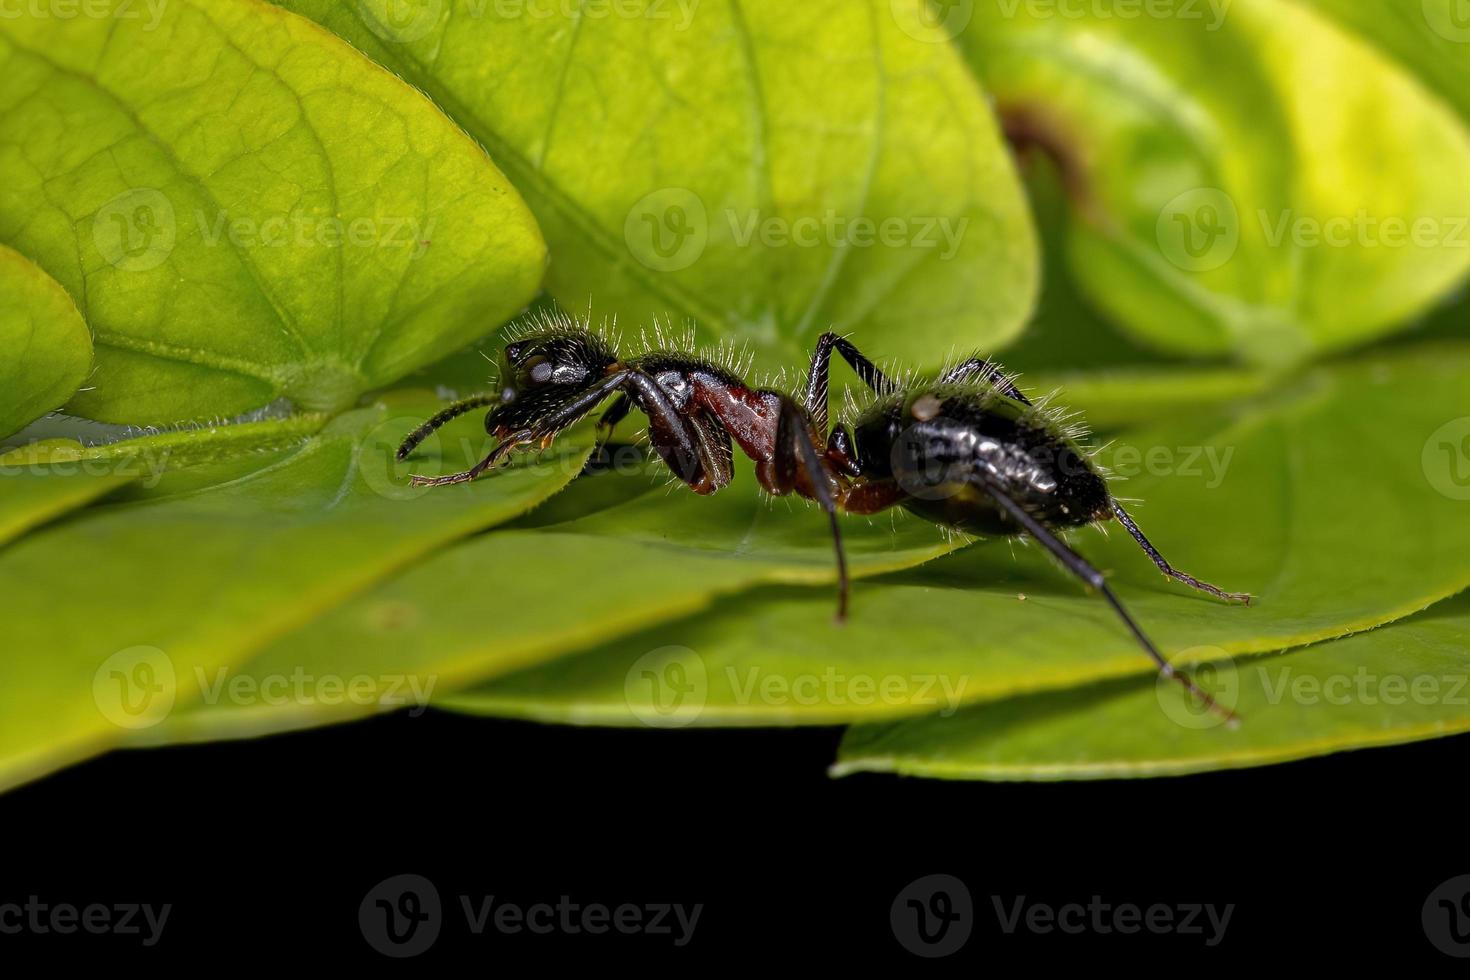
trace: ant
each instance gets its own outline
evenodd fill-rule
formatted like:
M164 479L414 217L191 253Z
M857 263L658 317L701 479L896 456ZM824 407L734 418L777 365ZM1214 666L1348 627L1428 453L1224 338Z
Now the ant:
M549 448L557 435L612 397L598 427L603 440L635 407L646 416L650 445L679 480L704 496L730 484L733 442L756 463L756 477L764 491L777 496L795 494L818 503L828 516L836 556L839 622L846 618L849 580L838 514L872 515L897 505L939 525L990 537L1028 534L1108 602L1158 669L1232 722L1235 718L1164 658L1095 568L1057 535L1062 530L1116 518L1165 576L1223 600L1249 604L1249 594L1226 592L1171 566L1109 492L1106 480L1052 413L1033 404L995 364L977 356L948 369L932 383L895 383L844 337L823 333L813 354L801 405L783 391L750 386L734 371L682 351L657 349L626 359L582 323L549 318L503 348L499 391L453 403L410 434L396 452L400 461L440 426L470 411L490 406L484 425L499 444L468 471L436 478L413 476L414 486L442 486L472 481L522 448ZM835 349L876 397L846 425L828 426L829 366Z

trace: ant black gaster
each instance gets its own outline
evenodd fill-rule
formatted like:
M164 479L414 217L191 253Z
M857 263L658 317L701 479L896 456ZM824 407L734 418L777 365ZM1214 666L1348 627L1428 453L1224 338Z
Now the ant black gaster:
M1105 582L1103 575L1056 534L1063 529L1116 518L1166 576L1225 600L1249 603L1250 595L1226 592L1172 567L1109 492L1106 481L1050 415L1037 407L989 361L975 357L946 371L936 382L897 386L850 342L830 332L820 337L813 356L802 406L782 391L751 387L732 371L681 351L655 350L624 360L600 337L576 324L551 322L504 346L500 391L451 404L410 434L396 453L400 461L437 428L467 412L490 405L485 429L500 441L492 452L468 471L438 478L413 477L414 485L439 486L472 481L523 447L548 447L556 436L609 398L616 398L600 420L603 438L635 408L647 416L650 444L679 480L700 494L713 494L731 481L732 439L755 463L758 483L773 496L794 493L817 502L828 515L836 553L839 593L838 620L847 616L848 575L837 513L870 515L898 505L928 520L966 532L1005 536L1027 533L1106 599L1159 669L1227 718L1233 716L1168 663ZM829 361L835 348L878 398L846 425L828 426Z

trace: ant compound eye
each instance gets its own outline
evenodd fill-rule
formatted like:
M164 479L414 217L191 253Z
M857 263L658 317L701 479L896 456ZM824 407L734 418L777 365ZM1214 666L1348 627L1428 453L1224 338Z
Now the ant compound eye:
M553 364L543 358L533 358L528 373L528 377L531 382L538 385L551 383L555 375L555 368Z

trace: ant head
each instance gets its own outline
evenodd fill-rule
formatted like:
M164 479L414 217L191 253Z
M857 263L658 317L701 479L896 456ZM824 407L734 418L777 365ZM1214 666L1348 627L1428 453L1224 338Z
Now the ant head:
M580 331L554 331L528 335L511 342L504 347L501 371L501 402L507 405L530 391L548 394L553 392L572 393L585 388L603 376L617 358L606 343L592 334Z

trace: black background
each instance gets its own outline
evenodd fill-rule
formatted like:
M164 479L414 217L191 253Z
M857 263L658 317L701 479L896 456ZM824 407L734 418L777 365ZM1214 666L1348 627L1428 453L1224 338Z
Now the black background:
M1463 969L1428 943L1419 916L1429 892L1450 876L1470 873L1462 805L1464 739L1350 753L1275 767L1170 779L1058 784L952 783L869 775L832 780L824 774L841 734L838 730L647 731L558 728L428 713L251 741L113 753L0 797L7 831L0 901L172 903L160 943L143 950L137 936L0 935L0 951L180 961L197 967L314 962L354 965L560 963L818 968L833 964L933 968L1104 961L1179 967L1358 966L1380 955L1416 969ZM669 936L472 934L465 926L459 895L527 905L537 902L704 904L692 941L677 949ZM1235 903L1223 943L1207 949L1201 936L1002 933L992 896L1038 902ZM446 907L440 939L414 961L390 961L368 946L357 922L358 905L379 880L407 872L432 880ZM900 946L889 923L889 906L908 882L935 872L961 877L974 898L975 926L967 945L946 960L919 960Z

